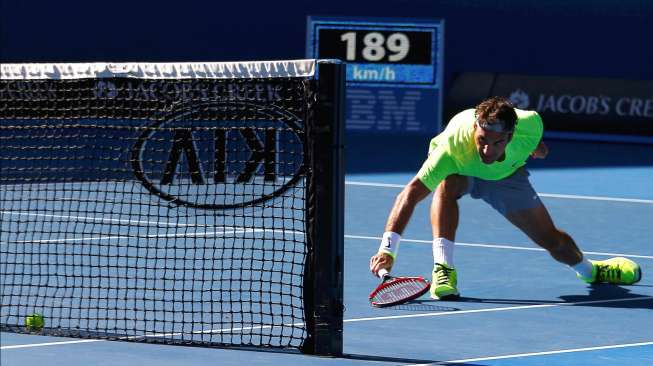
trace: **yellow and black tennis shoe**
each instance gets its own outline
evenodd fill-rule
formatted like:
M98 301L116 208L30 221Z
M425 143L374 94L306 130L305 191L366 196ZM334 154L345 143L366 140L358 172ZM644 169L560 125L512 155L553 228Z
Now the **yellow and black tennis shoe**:
M590 260L593 266L592 274L592 278L587 278L579 276L582 280L590 284L605 283L620 285L631 285L641 280L642 274L640 266L632 260L621 257L616 257L601 261L596 261Z
M433 270L432 275L433 280L431 284L430 291L431 298L439 300L451 300L459 298L459 293L457 289L457 274L455 268L448 266L448 265L436 263Z

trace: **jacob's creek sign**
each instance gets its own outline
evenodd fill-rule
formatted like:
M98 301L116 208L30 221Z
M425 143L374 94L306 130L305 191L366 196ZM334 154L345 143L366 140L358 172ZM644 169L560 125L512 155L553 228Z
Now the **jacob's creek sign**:
M638 117L653 118L653 99L646 99L634 97L622 97L615 99L609 96L599 95L579 95L561 94L563 95L540 93L536 95L536 99L532 100L530 95L522 89L515 89L509 96L510 100L518 107L524 109L534 109L542 113L549 112L594 115L608 115L612 113L622 117Z
M615 140L631 137L653 140L653 81L644 81L609 79L571 78L482 73L463 73L455 79L450 93L449 116L459 109L469 108L488 96L497 95L509 98L517 108L535 110L542 115L547 131L570 135L578 133L608 135L613 136Z

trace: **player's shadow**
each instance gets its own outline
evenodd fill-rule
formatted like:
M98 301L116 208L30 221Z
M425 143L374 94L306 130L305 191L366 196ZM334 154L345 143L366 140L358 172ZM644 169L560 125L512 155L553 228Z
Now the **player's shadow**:
M589 290L587 294L571 295L563 295L558 297L563 301L537 300L511 299L497 299L479 298L461 297L458 301L465 302L488 303L520 305L559 304L565 306L590 306L610 308L636 308L653 309L653 296L642 295L631 292L631 288L624 287L606 284L589 285ZM650 287L646 285L636 285L630 287Z
M429 300L421 300L417 299L399 305L389 306L385 309L394 310L410 311L423 312L449 312L456 311L460 310L460 308L445 306L441 303L437 303L433 301Z

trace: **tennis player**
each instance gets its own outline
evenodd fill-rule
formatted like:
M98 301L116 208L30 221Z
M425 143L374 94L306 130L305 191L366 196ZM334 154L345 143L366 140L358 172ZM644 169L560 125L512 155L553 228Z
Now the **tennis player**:
M516 109L506 98L492 97L482 102L474 109L465 110L454 116L444 131L431 140L428 157L417 174L405 187L397 197L388 219L378 252L370 261L370 270L375 274L382 268L390 270L396 260L401 236L416 205L434 191L430 213L433 233L433 251L434 263L432 284L430 289L431 297L437 299L453 299L459 296L454 258L455 237L459 218L458 199L467 194L476 199L483 199L550 254L556 260L571 267L580 279L588 283L608 283L622 285L634 284L641 279L641 269L636 263L628 259L620 257L597 261L587 259L569 235L555 226L547 210L529 182L529 174L524 166L528 158L545 158L549 150L542 141L543 123L537 112Z

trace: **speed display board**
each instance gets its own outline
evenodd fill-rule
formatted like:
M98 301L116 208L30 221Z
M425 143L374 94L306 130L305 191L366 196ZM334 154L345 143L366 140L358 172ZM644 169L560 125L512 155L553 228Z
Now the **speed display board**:
M433 134L440 131L442 123L442 96L443 40L444 25L442 20L389 19L309 17L307 23L307 57L339 59L347 63L346 128L351 131L403 133L424 133Z

